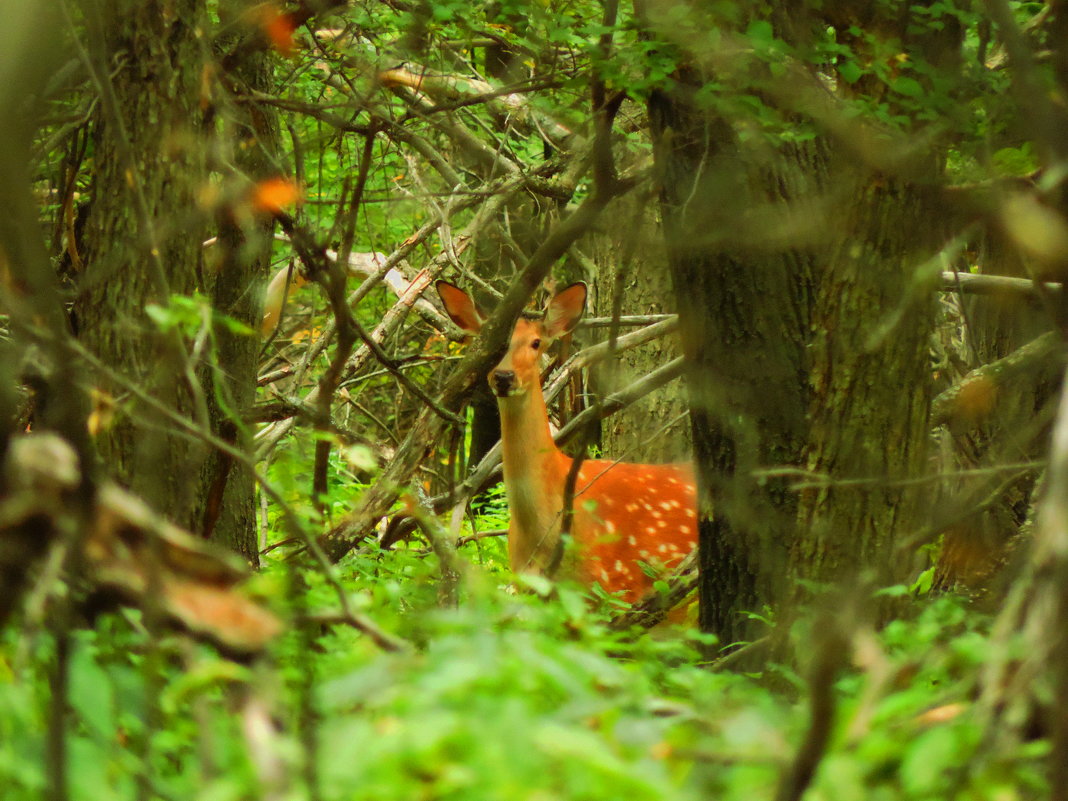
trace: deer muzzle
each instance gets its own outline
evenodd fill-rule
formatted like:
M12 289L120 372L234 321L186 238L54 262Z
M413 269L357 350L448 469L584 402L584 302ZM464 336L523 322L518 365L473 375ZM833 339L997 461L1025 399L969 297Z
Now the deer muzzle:
M517 385L515 372L510 370L494 370L490 375L489 383L494 394L500 397L506 397L513 394Z

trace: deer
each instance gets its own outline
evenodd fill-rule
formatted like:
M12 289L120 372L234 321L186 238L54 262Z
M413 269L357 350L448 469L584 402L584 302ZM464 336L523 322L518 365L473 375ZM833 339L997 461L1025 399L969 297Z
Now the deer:
M525 314L515 324L505 356L488 374L488 381L499 405L504 481L510 516L507 545L512 573L571 577L588 586L598 583L605 591L633 604L652 588L655 573L676 566L697 543L696 487L692 467L686 464L650 465L598 459L582 460L574 482L569 524L570 544L564 544L566 483L574 461L554 443L541 384L540 361L552 342L574 330L584 312L588 293L586 284L579 282L562 289L549 300L540 319ZM449 317L466 333L477 335L485 319L468 293L447 281L438 281L435 287Z

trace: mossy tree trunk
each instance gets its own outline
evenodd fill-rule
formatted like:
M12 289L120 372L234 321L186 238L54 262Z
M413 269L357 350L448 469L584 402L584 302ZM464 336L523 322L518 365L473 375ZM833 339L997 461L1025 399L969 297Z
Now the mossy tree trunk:
M753 132L728 99L718 103L702 90L713 83L717 54L688 51L671 89L653 92L650 107L667 251L681 322L701 504L701 625L726 644L755 639L765 632L746 613L772 606L781 621L789 622L794 602L810 598L813 586L847 588L898 581L907 562L898 546L925 521L925 484L914 481L925 469L930 394L929 337L934 322L932 288L916 284L917 271L941 248L945 236L935 208L940 161L926 152L902 160L888 172L860 156L853 143L824 132L806 141L770 142ZM729 77L770 104L794 102L761 64L732 62ZM812 21L811 8L773 4L769 18L779 36L799 35ZM907 20L877 20L879 26L900 25L903 39ZM656 29L655 13L645 19Z
M599 317L612 317L617 287L624 298L621 315L650 315L675 313L675 299L657 218L658 207L648 193L631 192L613 201L592 253L598 274L590 312ZM634 462L659 463L688 460L691 454L687 401L684 384L676 380L601 422L601 445L605 456ZM615 392L678 357L682 351L676 334L616 355L612 362L596 366L591 389L600 397ZM609 328L598 328L582 333L584 342L604 341L609 335ZM616 334L623 335L635 329L623 326Z
M114 0L87 9L91 56L102 87L99 117L95 128L92 208L86 226L85 271L81 278L75 313L79 339L104 363L122 376L121 383L99 376L100 403L96 441L101 457L109 472L179 524L195 530L199 470L208 448L178 433L172 419L135 395L134 388L142 390L168 409L206 425L205 389L192 376L196 367L179 332L163 333L146 314L148 304L166 307L172 294L190 296L199 284L202 244L208 235L207 218L197 200L206 183L200 87L205 46L196 33L202 27L203 4L197 0L135 2Z
M96 378L99 408L91 420L99 455L106 471L183 527L224 543L255 560L252 474L221 454L190 428L247 449L250 437L240 420L252 403L258 345L256 336L234 333L219 323L218 312L255 328L260 313L255 281L266 272L267 243L262 226L233 213L244 190L228 181L212 181L207 160L218 110L212 78L218 68L212 50L203 0L111 0L86 7L89 50L101 93L93 144L92 206L85 228L84 267L73 312L78 338L106 367ZM226 134L240 156L234 160L254 176L267 171L262 149L271 139L270 124L241 109L232 109L236 123ZM176 326L158 322L146 309L180 310L171 299L199 294L214 307ZM212 234L215 214L223 221L212 258L205 258L204 242ZM263 64L252 64L246 77L235 67L237 79L263 80ZM172 324L184 316L170 313Z
M263 289L270 271L273 220L262 218L235 219L225 207L218 214L218 252L204 273L215 311L258 332L263 313L262 306ZM254 453L253 430L248 423L256 396L261 339L217 322L213 327L216 344L215 362L204 371L205 385L211 388L208 400L212 431L250 457ZM201 470L202 534L237 551L254 563L258 562L254 475L250 467L215 449ZM256 181L277 177L282 168L277 162L279 121L273 107L243 103L226 106L220 116L220 140L231 148L233 162L243 174ZM259 49L236 48L240 59L226 66L229 80L251 91L269 92L272 84L272 53Z

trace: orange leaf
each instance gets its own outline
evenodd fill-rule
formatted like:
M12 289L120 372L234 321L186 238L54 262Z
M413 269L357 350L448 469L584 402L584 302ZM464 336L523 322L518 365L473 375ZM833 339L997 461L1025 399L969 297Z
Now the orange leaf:
M972 378L961 385L956 398L954 411L957 416L972 425L976 425L988 417L995 409L998 392L997 386L993 380L986 376L980 375Z
M295 49L293 34L296 26L295 20L291 14L279 11L276 5L268 4L261 10L260 25L264 33L272 45L284 56L291 56Z
M925 725L931 725L948 722L956 718L966 711L967 707L964 703L956 702L930 709L915 718L916 722Z
M281 177L275 177L259 182L253 189L251 201L254 208L258 211L273 213L281 212L285 207L298 203L300 199L300 190L292 180Z

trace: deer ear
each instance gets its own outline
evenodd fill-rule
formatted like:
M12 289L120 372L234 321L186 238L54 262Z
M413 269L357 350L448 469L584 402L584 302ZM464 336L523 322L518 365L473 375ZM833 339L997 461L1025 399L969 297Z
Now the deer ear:
M587 297L587 285L581 281L567 287L556 294L549 302L546 307L544 323L544 330L547 337L554 338L572 331L582 316L584 311Z
M458 287L448 282L441 280L436 282L436 289L448 315L462 330L475 335L480 331L484 319L469 294Z

